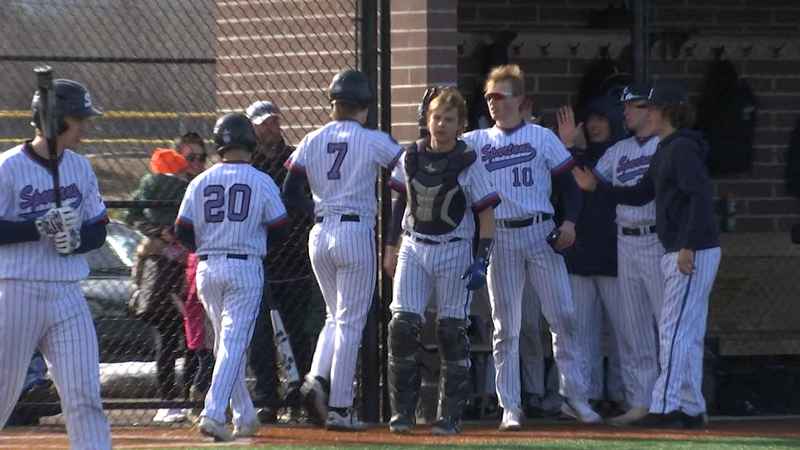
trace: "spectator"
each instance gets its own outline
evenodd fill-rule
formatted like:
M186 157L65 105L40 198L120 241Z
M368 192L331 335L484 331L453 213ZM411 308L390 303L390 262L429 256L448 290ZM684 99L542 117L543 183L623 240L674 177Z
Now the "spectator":
M205 309L199 299L195 282L198 259L194 253L189 253L186 261L185 282L186 291L185 300L181 309L183 321L186 344L185 362L183 374L184 399L202 403L210 385L214 362L213 349L210 348L207 330ZM196 409L192 412L196 417L200 411Z
M299 374L304 374L310 370L314 346L322 324L322 317L319 303L311 300L313 293L319 289L311 272L307 249L308 232L312 225L311 217L298 217L295 212L292 217L290 234L293 238L286 241L285 245L269 252L265 264L265 272L270 274L268 285L264 291L264 297L272 295L275 303L278 307L291 341ZM273 332L265 299L261 302L261 310L257 318L249 354L249 363L255 377L254 402L265 406L257 412L259 419L263 424L276 422L278 409L283 406L298 406L295 391L298 386L290 386L286 393L279 393L277 387L282 385L276 377L276 356L272 340ZM246 114L255 128L258 144L251 163L254 167L272 177L281 186L286 175L286 170L283 165L295 148L285 142L282 135L280 110L274 103L267 101L256 101L247 108ZM300 412L302 408L292 408L293 415Z

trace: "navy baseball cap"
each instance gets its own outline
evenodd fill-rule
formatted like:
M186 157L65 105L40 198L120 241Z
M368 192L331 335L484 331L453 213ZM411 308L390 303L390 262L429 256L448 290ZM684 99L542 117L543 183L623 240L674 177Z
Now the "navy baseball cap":
M654 82L652 87L649 92L647 99L649 103L658 106L677 105L689 103L688 91L684 83L673 80L665 80L661 79Z
M649 93L651 88L648 84L640 83L634 83L628 85L624 87L621 93L619 101L623 103L631 101L644 100L648 100Z
M268 118L274 115L279 115L280 113L279 109L276 105L269 101L256 101L249 106L246 111L246 115L254 125L259 125L265 121Z

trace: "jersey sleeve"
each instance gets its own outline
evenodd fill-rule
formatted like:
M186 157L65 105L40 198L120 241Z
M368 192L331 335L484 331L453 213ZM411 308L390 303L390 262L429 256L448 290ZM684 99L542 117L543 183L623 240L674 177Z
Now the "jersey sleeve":
M560 140L556 136L553 132L548 129L544 129L544 144L543 148L544 152L544 156L552 175L555 176L571 169L574 164L574 160L569 152Z
M499 195L491 182L489 174L482 165L476 161L468 167L464 174L462 188L464 189L473 211L478 213L490 207L495 207L500 203L500 199Z
M91 225L100 222L107 222L108 220L106 207L99 190L98 181L93 171L89 162L85 160L85 175L85 179L88 184L86 192L83 200L83 204L81 213L83 225Z
M13 203L13 192L10 181L12 171L9 168L6 160L4 164L0 162L0 220L16 220L11 214Z
M268 228L273 228L281 226L288 222L288 215L284 204L280 196L280 192L276 184L269 176L265 175L264 178L264 188L266 191L266 200L263 212L263 220L267 225Z
M376 156L377 163L383 167L391 169L396 163L402 153L402 147L391 135L377 130L374 135L374 143L376 147L376 151L372 153Z
M608 183L613 182L613 164L616 145L608 149L598 161L593 170L596 176Z
M305 174L306 160L305 156L307 151L306 149L308 144L308 137L306 136L301 141L285 162L284 166L288 171Z
M406 193L405 176L405 164L404 159L401 155L397 160L397 162L392 170L391 176L389 179L388 183L389 188L397 192L402 193Z

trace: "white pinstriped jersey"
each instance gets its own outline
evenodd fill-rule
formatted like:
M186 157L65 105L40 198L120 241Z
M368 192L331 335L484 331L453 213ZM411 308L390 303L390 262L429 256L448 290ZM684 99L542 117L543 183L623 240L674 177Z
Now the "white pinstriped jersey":
M195 178L188 187L178 213L178 223L182 226L191 225L194 230L197 249L196 253L200 255L227 254L245 254L263 258L266 254L268 234L267 229L278 225L287 220L287 214L277 186L270 176L254 168L247 162L235 163L219 163Z
M0 219L8 221L28 221L36 219L55 207L53 181L46 161L34 154L27 142L0 154ZM38 241L32 241L0 246L0 279L11 279L33 281L76 281L88 277L89 267L83 254L64 256L59 255L50 239L42 236ZM85 225L107 220L106 209L99 192L97 179L88 159L68 149L63 152L59 165L60 186L62 205L75 208Z
M552 131L534 124L524 123L511 130L504 130L497 127L472 131L463 135L462 139L471 147L478 151L478 159L489 173L494 186L500 194L502 202L495 210L495 219L511 219L526 218L539 213L553 214L554 210L550 200L552 184L551 177L573 166L571 155Z
M305 136L299 144L286 163L289 170L305 173L312 193L316 216L353 214L365 217L374 217L377 212L375 181L379 173L379 167L390 167L402 152L401 146L389 135L381 131L364 128L359 122L349 120L331 122Z
M444 242L456 237L466 240L473 239L475 231L474 211L478 212L497 203L499 197L485 171L477 160L458 175L458 182L465 194L467 206L464 216L456 228L448 233L436 235L428 235L415 232L410 220L410 207L408 203L403 218L403 230L408 232L418 237ZM393 171L389 185L393 190L403 193L407 192L408 181L405 169L405 158L401 156Z
M632 136L618 142L607 150L594 169L595 174L605 181L615 186L633 186L642 178L649 168L651 158L656 150L660 139L656 136L651 137L641 146L636 136ZM642 206L616 205L616 221L618 225L625 227L637 227L654 225L656 221L655 201Z

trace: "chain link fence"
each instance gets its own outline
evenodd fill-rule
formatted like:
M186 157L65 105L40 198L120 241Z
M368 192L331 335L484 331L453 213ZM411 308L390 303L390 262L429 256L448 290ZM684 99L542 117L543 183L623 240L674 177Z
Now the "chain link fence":
M257 164L280 184L285 174L282 163L303 135L327 121L327 86L335 72L359 66L360 4L355 0L169 0L9 0L0 2L0 68L5 76L0 88L0 143L5 150L32 138L30 103L36 85L32 68L43 63L52 66L56 78L70 78L85 83L104 115L94 121L78 152L90 158L112 218L106 246L87 255L92 270L89 278L81 284L96 325L100 347L102 396L114 424L188 421L192 408L200 407L213 364L211 331L193 288L193 257L165 238L164 231L175 218L179 201L191 175L215 162L211 134L216 117L228 111L242 111L254 101L269 100L280 108L283 143L261 148ZM323 303L308 261L306 245L310 222L295 219L288 243L265 262L270 280L268 287L283 313L301 374L308 370L316 339L324 318ZM10 423L31 423L58 410L55 389L43 373L40 355L33 355L28 386ZM284 392L276 387L274 362L261 350L249 364L248 380L257 405L279 407ZM173 148L188 158L188 168L174 178L163 175L175 167L154 150ZM271 351L272 325L258 321L253 346ZM138 288L138 303L129 301ZM59 416L41 420L60 422Z

